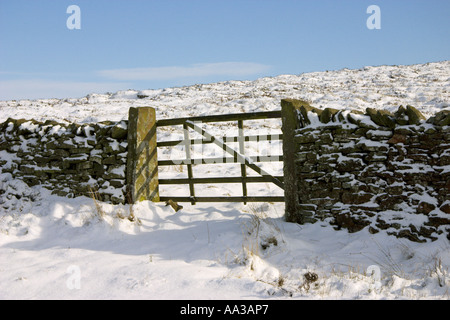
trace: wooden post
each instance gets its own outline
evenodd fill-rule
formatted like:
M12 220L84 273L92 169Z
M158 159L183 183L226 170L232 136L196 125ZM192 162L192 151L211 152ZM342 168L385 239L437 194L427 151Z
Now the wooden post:
M133 203L144 200L159 201L158 172L157 150L156 121L155 109L150 107L142 107L136 108L132 107L129 109L128 130L127 184L127 191L129 195L129 202Z
M239 151L242 155L246 155L245 154L244 140L245 141L243 130L243 120L238 120L238 126L239 134L238 132L239 147ZM242 183L243 197L247 197L247 186L245 181L246 175L246 167L245 163L241 163L241 171ZM248 203L244 202L244 205Z
M191 146L189 132L188 126L185 124L183 124L184 139L185 145L186 159L189 183L190 196L192 205L195 205L195 196L193 179L193 175L191 159Z

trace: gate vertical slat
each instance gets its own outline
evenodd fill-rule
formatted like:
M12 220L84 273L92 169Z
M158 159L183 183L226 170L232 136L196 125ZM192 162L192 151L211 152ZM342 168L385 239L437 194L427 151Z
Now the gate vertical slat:
M192 166L191 161L187 162L187 167L189 183L190 196L192 200L191 199L191 204L194 205L195 203L194 198L195 200L194 184L192 180L193 176ZM191 159L191 148L188 125L184 122L183 127L185 143L186 159L189 160Z
M239 146L239 151L243 156L245 151L244 142L245 140L243 130L243 120L238 120L238 128L239 134L238 132ZM246 166L243 162L241 166L242 188L244 197L247 197L247 186L245 181L246 173ZM244 202L245 205L248 202Z

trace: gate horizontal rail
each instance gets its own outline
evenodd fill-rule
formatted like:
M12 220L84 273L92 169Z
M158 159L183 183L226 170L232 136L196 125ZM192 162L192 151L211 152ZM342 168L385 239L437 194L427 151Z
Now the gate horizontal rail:
M175 197L162 196L159 200L164 202L171 200L177 202L236 202L245 202L243 203L250 202L284 202L284 196L237 196L215 197L181 197L173 196Z
M165 185L174 184L187 184L191 183L199 184L222 183L239 183L243 182L250 183L256 183L273 182L270 178L263 176L247 176L245 177L215 177L193 178L183 178L163 179L159 179L159 184L167 184ZM275 177L281 181L283 180L283 177Z
M189 159L167 160L159 160L158 163L159 166L166 166L194 164L219 164L239 163L236 158L230 157L212 157L210 158L199 158ZM272 155L270 156L248 156L249 159L254 162L276 162L283 161L283 155Z
M249 142L271 141L274 140L283 140L283 134L273 134L271 135L258 135L244 136L242 141ZM171 141L161 141L157 142L157 147L163 147L180 145L186 142L184 140L175 140ZM188 142L191 144L210 144L215 142L211 139L207 139L203 138L204 139L192 139ZM231 136L229 137L227 136L222 138L223 141L227 143L230 142L239 142L243 138L236 136Z
M183 125L187 121L197 122L198 121L203 123L212 122L223 122L243 120L257 120L264 119L281 118L281 110L277 110L275 111L268 111L249 113L227 114L220 115L200 116L189 117L185 118L165 119L157 120L156 125L157 127L177 125Z

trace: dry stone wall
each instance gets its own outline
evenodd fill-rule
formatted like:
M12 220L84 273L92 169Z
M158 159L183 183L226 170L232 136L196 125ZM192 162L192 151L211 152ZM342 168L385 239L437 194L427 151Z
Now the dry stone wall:
M314 108L304 101L287 99L282 101L284 138L285 148L285 178L286 190L295 190L295 196L286 195L286 220L301 223L327 221L339 229L346 229L352 233L367 227L371 233L385 232L419 242L436 239L441 234L449 235L450 226L450 110L444 110L428 120L413 106L400 107L396 113L368 108L365 113L353 111L342 111L329 108L323 109ZM295 120L295 127L289 127L289 113Z
M88 124L72 124L57 123L53 121L40 122L32 120L16 119L9 119L0 125L0 158L1 172L11 174L13 178L22 180L30 186L41 185L51 190L54 194L71 197L95 195L99 200L111 202L116 204L126 202L126 182L127 142L127 121L121 121L117 123L107 122Z

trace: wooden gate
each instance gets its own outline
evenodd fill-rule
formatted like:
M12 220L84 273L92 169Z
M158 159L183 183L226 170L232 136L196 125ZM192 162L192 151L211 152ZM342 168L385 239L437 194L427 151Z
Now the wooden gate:
M157 148L185 145L185 159L158 160L158 167L165 166L181 165L187 167L188 178L158 179L159 185L173 185L188 184L190 196L164 195L159 194L159 201L165 201L172 200L178 202L189 202L193 204L200 202L284 202L284 196L252 196L247 194L247 183L254 183L269 182L284 190L283 176L273 176L260 167L259 162L283 161L283 155L245 156L244 151L244 143L250 141L260 141L283 140L282 134L270 135L244 135L244 121L251 120L274 119L281 118L281 111L272 111L268 112L262 112L205 116L157 120L156 128L171 126L182 126L184 136L183 140L157 141ZM193 177L192 165L211 164L216 163L240 163L240 176L234 177ZM195 193L195 184L221 184L223 183L240 183L242 187L242 196L200 196ZM217 137L203 129L199 124L207 123L230 122L237 122L239 136L225 137ZM213 158L191 158L191 146L198 144L210 144L211 142L223 150L228 156ZM193 131L201 135L202 139L191 139L190 134ZM247 169L251 169L258 173L258 176L247 176ZM239 146L238 151L229 146L230 142L238 142Z

